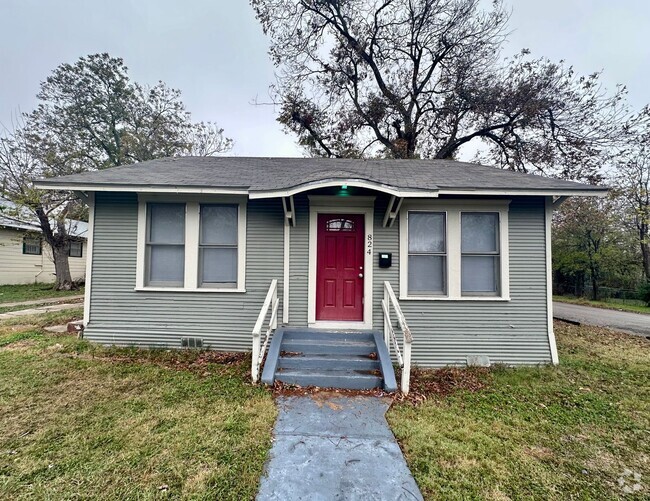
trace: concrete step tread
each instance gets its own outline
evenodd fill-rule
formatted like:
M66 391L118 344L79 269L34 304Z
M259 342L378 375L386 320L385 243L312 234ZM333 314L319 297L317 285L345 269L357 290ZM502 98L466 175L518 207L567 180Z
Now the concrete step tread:
M375 346L374 339L365 339L361 340L351 339L340 339L318 338L293 339L284 337L282 344L302 344L311 345L334 346Z
M341 369L302 370L295 368L285 369L287 368L279 368L276 372L277 375L306 376L329 378L345 377L356 378L369 378L382 380L382 377L378 370L367 371L365 370L354 370L350 369L340 370Z

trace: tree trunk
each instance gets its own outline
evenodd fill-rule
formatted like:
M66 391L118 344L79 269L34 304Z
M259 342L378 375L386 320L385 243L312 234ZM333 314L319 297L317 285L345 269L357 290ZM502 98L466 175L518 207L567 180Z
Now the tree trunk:
M647 236L648 232L647 226L642 224L639 231L640 235L640 243L642 258L643 270L645 277L646 281L650 282L650 246L647 240Z
M55 289L58 290L71 290L76 288L76 285L72 279L69 266L68 253L69 243L67 243L62 246L52 246L53 258L55 269L56 278Z
M54 233L48 216L42 207L37 207L35 210L45 240L49 245L52 251L56 277L55 290L69 290L76 289L77 285L73 281L70 273L68 256L70 244L70 240L65 227L65 215L68 213L69 205L64 210L59 220L57 220L57 233Z

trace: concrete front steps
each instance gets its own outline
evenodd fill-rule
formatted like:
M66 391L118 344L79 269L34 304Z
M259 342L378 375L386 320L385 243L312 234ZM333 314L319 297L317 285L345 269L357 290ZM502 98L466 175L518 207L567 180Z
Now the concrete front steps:
M380 333L372 331L328 331L315 329L281 328L275 332L268 352L261 379L265 384L273 384L276 380L287 384L303 386L316 386L326 388L357 389L366 389L381 388L387 391L395 391L397 387L393 368L387 348Z

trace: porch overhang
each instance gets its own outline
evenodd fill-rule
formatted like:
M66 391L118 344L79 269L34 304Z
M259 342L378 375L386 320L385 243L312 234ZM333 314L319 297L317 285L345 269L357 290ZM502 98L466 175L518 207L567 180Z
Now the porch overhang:
M326 178L301 184L281 190L253 190L249 191L249 198L254 199L262 199L286 197L290 197L305 192L328 187L344 186L368 189L385 193L395 197L403 198L407 197L418 198L438 198L439 190L430 190L408 189L400 188L364 179L336 178Z

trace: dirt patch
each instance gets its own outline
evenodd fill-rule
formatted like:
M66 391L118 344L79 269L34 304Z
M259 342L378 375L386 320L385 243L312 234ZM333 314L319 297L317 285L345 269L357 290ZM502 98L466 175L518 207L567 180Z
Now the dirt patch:
M135 350L127 353L120 352L114 353L109 352L75 353L67 353L69 357L97 360L104 362L117 363L151 364L173 370L186 371L197 373L204 377L212 374L211 370L218 366L228 367L244 365L250 363L250 354L243 352L220 352L211 350L199 351L182 350L162 351Z
M19 352L28 350L34 347L37 343L37 341L32 339L27 339L23 340L17 341L8 344L4 346L0 346L0 351Z
M476 367L468 368L447 367L439 369L411 369L410 390L408 396L400 392L396 395L396 401L405 402L417 405L426 401L431 398L442 397L461 391L478 392L490 386L492 378L489 368L480 368ZM401 375L398 370L397 379L400 382Z
M393 392L388 392L380 388L365 390L355 390L324 388L313 386L288 385L276 380L272 389L274 396L315 396L320 395L333 396L353 396L360 395L382 397L390 397L399 402L405 402L415 405L422 403L431 398L442 397L461 391L476 392L488 387L491 383L491 374L489 368L454 368L432 369L415 369L411 371L410 390L409 395L404 395L401 391ZM396 375L398 384L401 376L398 371Z
M337 389L333 388L323 388L315 386L304 386L286 384L276 380L273 385L272 390L274 396L311 396L316 399L340 396L360 396L393 397L396 393L387 392L380 388L365 390Z

